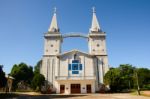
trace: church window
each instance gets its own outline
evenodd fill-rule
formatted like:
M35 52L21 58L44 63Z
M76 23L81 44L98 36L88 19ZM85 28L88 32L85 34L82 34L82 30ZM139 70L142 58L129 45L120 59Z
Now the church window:
M72 64L72 70L78 70L78 64Z
M97 44L97 48L98 47L101 45Z
M54 51L57 52L57 50Z
M80 70L82 70L82 64L79 65Z
M72 60L72 63L79 63L79 60Z
M70 64L68 64L68 70L73 72L71 73L73 74L79 74L79 71L83 70L82 69L82 65L79 60L75 60L77 59L71 61L73 62Z
M45 51L48 52L48 50Z
M79 74L79 71L72 71L72 74Z
M69 64L68 70L71 70L71 64Z

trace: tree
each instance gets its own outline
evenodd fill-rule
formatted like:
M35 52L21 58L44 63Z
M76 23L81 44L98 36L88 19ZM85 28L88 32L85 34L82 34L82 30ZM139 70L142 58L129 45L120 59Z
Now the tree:
M104 79L104 83L107 85L109 85L112 92L118 92L116 91L121 90L120 83L121 82L120 75L121 73L119 69L117 68L113 68L111 69L105 74Z
M34 76L32 82L32 87L35 91L35 88L37 91L38 87L40 91L41 90L41 86L44 85L45 79L45 77L41 74L40 73L40 67L42 63L42 60L41 60L39 61L38 61L34 68Z
M1 65L0 66L0 88L5 87L7 83L7 80L5 76L5 73L4 73L2 68L4 67Z
M33 80L32 81L32 87L34 90L39 88L39 90L41 90L41 86L44 85L45 78L42 74L36 73L34 76Z
M34 68L34 74L39 73L40 73L40 67L42 63L42 60L40 60L40 62L39 60Z
M24 63L21 63L18 65L15 64L12 69L10 75L14 77L15 79L13 85L13 86L15 90L17 88L17 84L21 81L22 81L30 85L33 78L33 69L30 65L29 67L28 65Z
M105 84L110 86L111 91L116 92L116 91L120 91L132 88L135 88L139 90L139 85L140 87L140 88L145 89L150 89L150 70L146 68L136 68L129 64L124 64L120 65L120 66L116 68L112 68L105 74L104 78L104 82Z
M146 68L138 68L137 71L139 82L140 89L141 88L145 88L143 87L150 84L150 70Z
M122 91L128 89L133 88L134 84L133 78L134 72L134 68L136 68L131 65L127 64L123 64L119 66L120 67L110 69L105 75L104 78L104 83L110 86L111 91L115 92L120 91Z
M120 74L122 87L124 89L129 89L133 88L134 84L133 80L134 70L136 68L129 64L122 64L118 67L121 72L121 76Z

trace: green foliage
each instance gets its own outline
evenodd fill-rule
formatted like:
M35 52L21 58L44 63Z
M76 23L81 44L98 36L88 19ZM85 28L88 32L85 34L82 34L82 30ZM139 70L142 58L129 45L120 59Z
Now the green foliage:
M117 85L120 85L121 81L120 75L121 73L119 69L117 68L112 68L114 69L109 69L111 70L107 72L104 78L104 81L106 85L110 85L111 91L117 92L116 91L121 89L121 87Z
M10 75L14 77L15 79L13 85L14 89L18 88L17 87L18 82L23 81L27 83L27 84L31 84L32 79L34 75L33 74L33 68L32 67L27 65L28 64L22 63L21 63L18 65L15 64L12 69Z
M34 68L34 77L32 81L32 85L31 83L33 89L37 91L41 90L41 86L44 85L45 77L41 74L40 73L40 67L42 63L42 60L40 60L40 62L39 60Z
M138 76L140 88L144 88L144 86L150 84L150 70L146 68L140 68L138 69L137 70Z
M40 91L41 85L43 85L45 80L44 76L40 74L40 67L42 63L42 60L40 60L36 65L34 68L34 72L32 67L27 65L28 64L22 63L18 64L18 65L16 64L14 65L11 71L10 75L14 77L15 79L13 83L13 88L16 89L18 84L21 82L23 82L31 87L35 90L35 89L39 89Z
M39 60L34 68L34 74L39 73L40 73L40 67L42 63L42 60L40 60L40 62Z
M125 64L123 64L118 67L121 73L120 75L121 79L121 83L122 89L128 89L133 88L134 85L133 78L135 67L131 66L133 65Z
M150 84L145 84L147 85L143 85L143 89L146 90L150 90Z
M42 85L44 85L45 78L44 77L42 74L36 73L34 76L33 80L32 81L32 88L35 90L39 91L40 90ZM39 90L37 90L38 87Z
M120 66L116 68L112 68L105 74L104 79L104 83L107 85L109 85L112 92L115 92L120 91L118 92L129 89L137 88L137 81L139 82L140 88L145 89L143 88L147 89L146 88L148 89L149 88L150 80L150 70L146 68L136 68L131 65L127 64L124 64L120 65ZM137 72L138 76L137 78L136 74Z
M7 83L7 80L5 76L5 73L4 73L2 68L4 67L0 65L0 88L3 87L5 87Z

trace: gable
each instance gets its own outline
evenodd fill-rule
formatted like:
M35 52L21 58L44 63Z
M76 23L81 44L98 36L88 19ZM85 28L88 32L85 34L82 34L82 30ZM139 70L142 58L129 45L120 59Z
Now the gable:
M62 57L73 56L75 55L88 57L92 57L94 56L87 53L76 50L71 50L73 51L66 52L58 55L58 57Z

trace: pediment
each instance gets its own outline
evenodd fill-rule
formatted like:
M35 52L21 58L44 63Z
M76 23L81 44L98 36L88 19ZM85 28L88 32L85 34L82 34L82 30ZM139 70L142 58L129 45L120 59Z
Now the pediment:
M82 52L78 50L72 50L68 52L66 52L58 55L56 56L61 57L68 56L76 54L88 57L93 57L93 55L91 55L85 52Z

